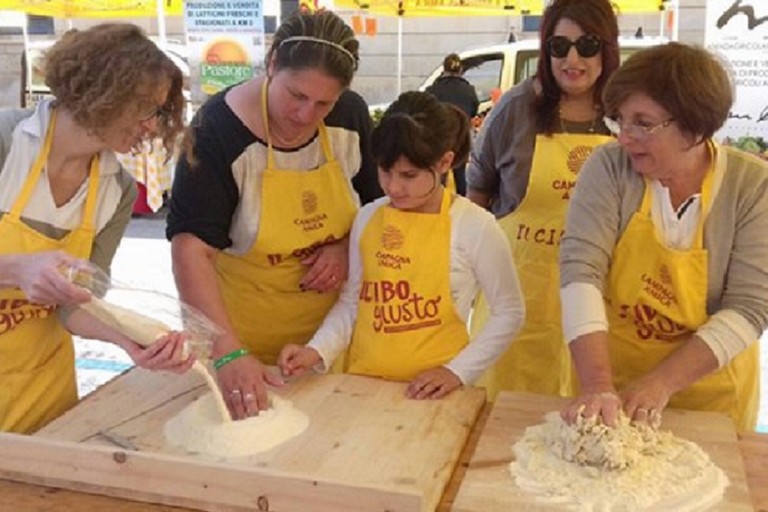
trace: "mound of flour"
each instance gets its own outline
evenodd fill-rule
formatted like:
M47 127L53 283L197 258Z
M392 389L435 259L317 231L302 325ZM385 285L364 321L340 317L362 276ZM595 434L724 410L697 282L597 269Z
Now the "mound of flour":
M615 429L596 423L595 419L581 420L573 425L564 424L558 413L547 414L543 424L527 428L522 439L512 447L517 460L510 465L511 474L520 488L537 495L537 502L563 505L563 509L580 511L623 512L652 510L657 511L692 512L705 510L720 501L729 482L725 473L713 464L706 453L697 444L675 437L672 433L657 431L645 426L633 426L624 415Z
M166 439L171 445L181 446L188 452L227 458L242 457L266 451L302 433L309 424L309 418L305 413L293 407L291 402L274 395L270 395L270 408L256 416L237 421L223 421L219 406L213 392L208 392L186 407L166 423L164 431Z

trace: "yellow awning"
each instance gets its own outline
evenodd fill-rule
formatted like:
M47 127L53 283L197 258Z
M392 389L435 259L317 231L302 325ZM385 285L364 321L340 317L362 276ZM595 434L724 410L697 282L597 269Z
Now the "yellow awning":
M182 15L182 0L8 0L2 4L4 9L24 11L29 14L57 17L72 18L107 18L157 16L157 1L161 1L163 5L163 10L166 15Z
M534 15L542 14L543 9L541 0L335 0L334 4L336 8L360 10L368 13L389 16L425 16L429 17L446 16L497 16L529 14ZM659 12L662 8L662 0L613 0L620 13Z

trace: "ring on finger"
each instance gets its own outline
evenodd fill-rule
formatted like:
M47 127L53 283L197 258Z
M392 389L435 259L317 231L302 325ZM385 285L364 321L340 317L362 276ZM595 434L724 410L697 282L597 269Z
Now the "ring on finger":
M636 410L636 412L641 413L649 414L649 409L640 407L639 406Z
M254 394L252 393L246 393L245 395L244 393L243 399L244 401L249 402L254 401L256 398Z
M234 389L230 391L230 395L240 395L242 393L240 389Z

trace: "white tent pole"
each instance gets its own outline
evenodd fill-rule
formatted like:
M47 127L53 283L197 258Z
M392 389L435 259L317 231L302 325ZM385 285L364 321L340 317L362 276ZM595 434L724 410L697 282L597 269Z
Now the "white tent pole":
M403 22L403 17L398 15L398 41L397 64L397 91L398 97L401 93L402 89L402 44Z
M673 17L671 40L674 41L678 41L679 37L679 0L672 0L671 5L671 12Z
M659 10L660 15L659 22L659 37L663 37L665 33L666 15L666 10L667 6L665 0L664 4L664 8L660 11Z
M22 31L24 48L25 78L25 83L22 85L23 89L22 93L23 95L22 108L29 108L32 94L32 65L30 57L31 56L29 35L27 27L27 18L25 14L22 26Z
M164 0L156 0L157 21L158 29L158 36L161 47L165 48L167 45L166 30L165 15L163 3Z

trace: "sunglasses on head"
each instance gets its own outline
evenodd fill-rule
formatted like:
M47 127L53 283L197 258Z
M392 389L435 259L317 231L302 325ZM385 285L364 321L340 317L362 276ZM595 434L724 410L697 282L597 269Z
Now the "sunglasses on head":
M565 58L569 53L571 46L575 46L579 56L583 58L588 58L596 56L600 51L602 47L602 41L597 35L582 35L576 41L572 41L564 36L552 36L547 41L547 50L550 56L557 58Z

